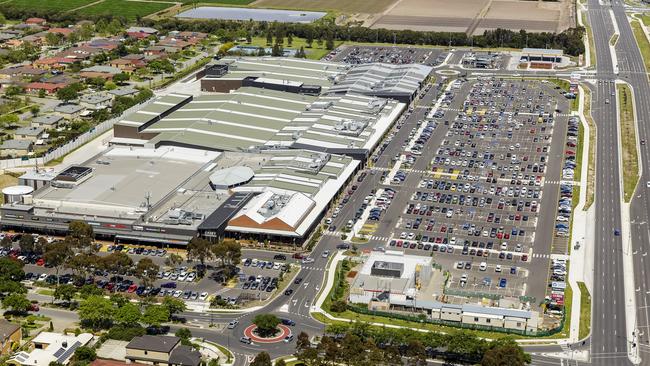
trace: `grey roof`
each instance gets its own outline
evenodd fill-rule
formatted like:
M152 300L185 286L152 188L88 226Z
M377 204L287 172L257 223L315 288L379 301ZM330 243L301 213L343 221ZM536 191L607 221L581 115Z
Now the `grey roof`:
M66 114L70 114L78 112L83 110L85 108L81 106L74 104L66 104L64 105L60 105L56 107L55 107L54 111L57 112Z
M63 118L62 116L56 115L45 115L34 118L32 121L33 123L37 123L41 125L52 125L62 120Z
M418 64L395 64L372 63L355 66L345 74L338 77L334 80L334 85L329 90L330 93L346 93L353 92L370 95L391 93L400 94L412 94L416 92L420 85L431 72L433 67Z
M218 170L210 175L210 182L216 186L223 187L230 187L244 183L248 182L252 179L254 175L254 171L250 168L245 166L236 166Z
M15 129L14 134L18 135L33 136L37 136L44 132L44 128L42 127L22 127L24 128Z
M0 319L0 341L2 341L10 336L19 329L20 329L20 326L16 324L10 322L3 319Z
M28 150L32 144L32 142L27 140L6 140L0 146L0 150Z
M139 90L129 86L124 86L126 87L122 87L111 90L107 93L117 96L125 96L133 94L138 94Z
M180 339L179 337L171 336L160 336L145 335L133 338L127 345L126 348L143 350L167 353L171 352L174 347L179 343Z
M158 32L156 29L148 27L141 27L131 26L133 27L129 27L126 31L126 33L130 33L139 32L154 34Z
M122 72L123 71L118 68L109 66L100 65L96 65L80 70L83 72L97 72L101 73L118 74Z
M201 362L201 354L196 350L192 347L184 345L180 345L171 352L169 359L169 364L175 365L190 366L198 366Z
M89 94L83 95L80 97L80 101L83 102L91 104L96 104L108 101L112 99L112 97L107 94L101 93L96 93L94 94Z

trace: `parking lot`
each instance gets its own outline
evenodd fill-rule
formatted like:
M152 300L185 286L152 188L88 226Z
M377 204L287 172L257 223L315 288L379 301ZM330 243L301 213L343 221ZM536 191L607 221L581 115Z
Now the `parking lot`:
M447 53L440 49L412 47L398 47L384 46L380 47L374 46L348 46L344 45L331 52L325 58L326 60L351 64L361 64L379 62L395 64L400 64L419 63L431 66L436 66L442 63L447 56Z
M366 209L372 213L371 219L380 227L391 221L390 236L373 238L386 245L382 250L401 250L413 254L434 256L434 261L450 273L446 294L485 298L518 297L537 300L530 303L535 307L546 295L549 277L529 275L548 272L554 233L565 228L556 226L555 212L558 208L558 189L562 183L562 161L551 157L562 155L567 129L566 101L554 88L554 84L532 81L486 79L453 83L439 101L439 108L430 110L429 116L413 127L404 143L402 152L393 158L394 167L381 170L384 191L377 191L375 199L381 199L377 206L371 198ZM384 193L386 188L397 190L397 198L392 199Z

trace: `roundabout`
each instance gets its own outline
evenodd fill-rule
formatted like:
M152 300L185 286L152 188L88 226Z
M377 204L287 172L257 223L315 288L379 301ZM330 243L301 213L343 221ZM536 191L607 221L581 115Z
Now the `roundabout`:
M291 335L291 330L287 326L280 324L277 327L279 332L271 337L262 337L256 334L255 330L258 329L256 325L252 324L244 330L244 336L250 338L253 342L258 343L265 343L265 344L282 342L287 336Z

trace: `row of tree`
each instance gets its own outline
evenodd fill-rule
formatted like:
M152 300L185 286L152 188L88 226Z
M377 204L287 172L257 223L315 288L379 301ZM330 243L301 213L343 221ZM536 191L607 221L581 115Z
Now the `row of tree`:
M80 321L83 326L96 330L105 329L109 329L115 326L125 328L139 327L141 324L151 326L158 327L171 320L172 315L181 312L185 310L185 303L181 300L169 297L165 297L160 304L149 304L145 303L137 304L131 302L126 298L118 294L108 297L93 295L81 302L78 311Z

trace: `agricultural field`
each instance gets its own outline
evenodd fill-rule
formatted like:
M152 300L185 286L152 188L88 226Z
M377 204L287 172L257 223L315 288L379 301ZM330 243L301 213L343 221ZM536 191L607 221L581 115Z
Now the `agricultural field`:
M78 12L85 15L98 15L107 14L123 16L129 20L132 20L139 16L142 17L149 15L168 8L174 5L174 3L168 2L139 1L119 0L104 0L103 2L80 9Z
M210 5L225 5L244 6L249 4L255 1L256 0L195 0L197 1L197 5L209 4Z
M348 13L379 13L385 10L397 0L374 0L370 1L366 0L258 0L250 5L254 7L267 8L294 9L301 10L313 10L328 11Z
M1 2L2 6L13 6L21 8L54 11L67 11L75 9L79 7L87 5L96 1L97 0L11 0L7 1Z

